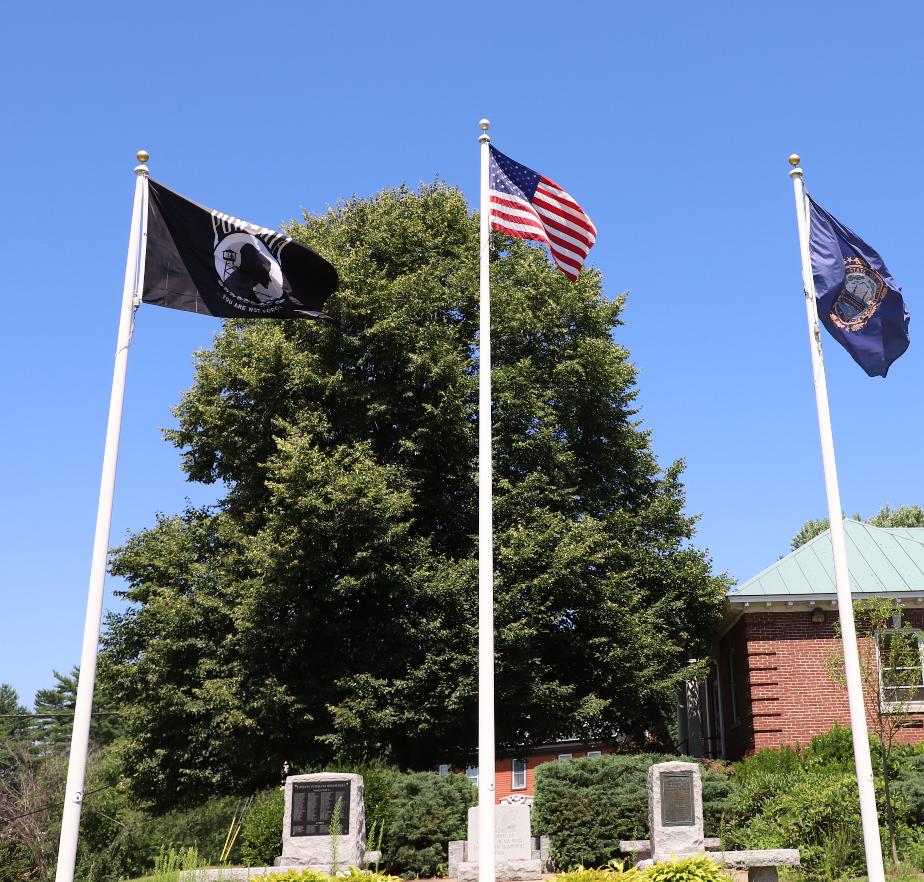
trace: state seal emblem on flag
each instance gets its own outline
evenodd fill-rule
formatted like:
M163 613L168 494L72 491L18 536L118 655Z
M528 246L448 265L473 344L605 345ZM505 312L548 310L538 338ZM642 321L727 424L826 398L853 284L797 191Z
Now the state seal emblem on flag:
M861 331L877 310L888 289L881 275L860 257L849 257L844 260L845 279L843 288L832 305L830 316L832 321L842 329L855 332Z
M828 331L847 351L869 376L886 376L891 364L905 352L909 344L908 330L910 319L901 292L881 257L876 251L809 197L809 249L818 316Z

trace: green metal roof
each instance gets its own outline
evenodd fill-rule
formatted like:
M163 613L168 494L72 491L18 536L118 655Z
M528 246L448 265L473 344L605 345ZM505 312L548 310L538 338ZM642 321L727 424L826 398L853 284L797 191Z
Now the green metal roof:
M844 519L851 589L854 594L902 594L915 593L924 597L924 528L881 528L850 519ZM754 600L813 598L836 595L830 529L825 531L731 591L728 598L732 603Z

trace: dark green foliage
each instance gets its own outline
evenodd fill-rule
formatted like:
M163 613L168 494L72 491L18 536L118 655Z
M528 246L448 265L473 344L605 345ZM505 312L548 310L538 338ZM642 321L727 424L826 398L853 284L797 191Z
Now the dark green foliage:
M852 771L836 771L830 767L823 770L768 774L764 786L758 788L756 775L743 790L733 818L725 830L727 846L734 848L799 848L803 870L811 877L834 879L860 874L864 866L863 844L856 779ZM759 788L762 798L754 799ZM754 812L749 821L745 815Z
M0 687L0 714L5 715L0 717L0 778L5 777L12 773L16 762L15 753L15 747L28 739L29 718L24 715L29 713L28 709L21 705L16 690L8 684L2 683Z
M565 869L575 865L596 866L620 856L619 843L620 839L646 839L648 835L647 771L653 763L674 760L679 757L656 754L607 755L600 758L544 763L536 769L536 792L533 810L533 833L550 835L552 858L558 868ZM724 774L703 769L703 795L706 835L717 835L731 792L731 785Z
M813 737L807 746L785 746L774 749L763 749L739 761L735 766L735 781L742 786L759 777L761 786L766 776L783 776L804 770L822 770L828 768L841 771L853 768L853 751L851 730L835 724L829 732ZM874 765L880 757L874 738L871 742Z
M272 865L273 860L282 853L282 831L284 812L284 792L277 788L257 795L243 823L240 836L240 856L243 864L249 866L267 866Z
M157 853L157 849L172 845L176 850L195 848L202 859L210 863L217 863L233 816L238 815L243 801L233 797L216 797L190 809L171 812L150 818L151 835L148 842L154 850L148 852L152 857ZM230 855L229 862L233 863L240 854L240 838Z
M919 753L908 756L902 756L898 751L893 766L895 777L893 785L893 791L897 804L901 806L905 815L906 822L913 827L924 825L924 754Z
M136 794L152 801L197 800L212 792L248 792L271 785L284 759L299 768L371 756L414 769L472 760L476 727L475 632L476 628L478 224L458 191L439 185L354 199L288 230L336 264L343 284L327 306L346 329L304 321L227 322L210 350L197 353L196 381L177 407L178 428L169 432L191 481L223 482L227 492L216 508L160 518L114 553L112 572L127 579L129 610L111 617L101 668L116 690L130 735L127 766ZM587 738L658 733L663 739L689 656L704 653L722 610L727 580L711 576L708 556L691 545L695 520L685 516L680 462L661 470L635 408L635 373L626 350L616 343L623 301L605 297L595 271L570 284L538 248L497 236L492 264L497 668L498 704L518 710L498 718L498 746L514 748L576 732Z
M366 764L362 765L337 766L336 771L348 772L363 775L364 798L367 832L382 823L387 826L390 822L394 806L392 794L400 774L396 768L379 764Z
M0 724L0 741L21 736L28 726L28 718L23 716L29 713L28 709L20 704L18 694L13 687L5 683L0 683Z
M72 718L75 706L79 668L74 667L68 676L53 670L55 683L52 687L38 690L35 695L34 706L35 717L30 724L30 737L38 750L48 753L66 750L70 743L72 728ZM115 711L105 680L100 677L94 691L94 714L91 718L90 733L91 748L99 748L111 743L119 733L118 716L101 713Z
M864 859L850 729L835 726L831 731L817 737L807 746L761 751L737 764L735 770L736 790L726 813L722 836L729 848L788 847L801 849L803 866L810 877L829 879L862 869ZM914 830L924 822L924 754L921 746L896 746L892 752L892 796L900 858L924 863L924 840ZM882 784L882 755L877 738L870 737L882 829L887 830Z
M383 864L389 872L409 878L445 875L448 858L447 846L450 840L465 839L467 831L467 810L477 802L477 791L463 775L440 776L434 773L421 772L402 775L396 778L392 787L390 817L386 824L383 845Z
M822 769L826 768L847 769L853 768L854 760L852 734L850 729L836 724L827 733L823 733L812 738L805 753L804 765L813 769ZM874 743L870 746L875 749Z
M107 882L143 875L151 870L158 855L170 847L178 851L194 848L204 860L217 863L231 819L240 801L230 797L216 797L186 811L174 811L159 815L150 815L137 807L137 803L122 782L119 755L111 748L97 758L86 789L96 791L86 797L82 813L76 878ZM241 854L237 847L231 857Z
M24 882L33 876L33 864L29 852L17 842L0 836L0 882Z

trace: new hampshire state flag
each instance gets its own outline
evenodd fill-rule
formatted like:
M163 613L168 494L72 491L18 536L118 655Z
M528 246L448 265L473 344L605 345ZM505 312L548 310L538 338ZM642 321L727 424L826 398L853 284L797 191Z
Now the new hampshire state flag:
M819 318L831 335L842 345L869 376L886 376L890 365L905 352L909 344L908 328L910 319L901 292L878 253L810 198L810 252Z

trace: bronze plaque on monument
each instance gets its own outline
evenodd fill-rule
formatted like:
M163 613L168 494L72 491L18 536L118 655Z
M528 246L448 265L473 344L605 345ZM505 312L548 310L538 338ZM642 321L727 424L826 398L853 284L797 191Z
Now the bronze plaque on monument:
M292 788L290 836L309 836L330 835L330 824L338 798L340 802L340 836L349 834L350 808L350 781L313 781L311 782L294 782Z
M664 772L660 774L661 808L661 823L663 827L684 826L694 826L695 822L694 801L694 788L693 773L685 771L677 772Z

